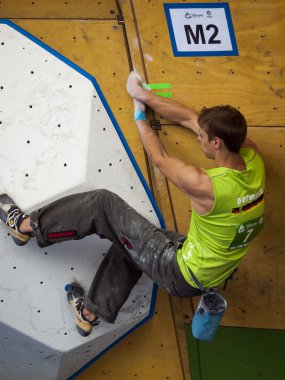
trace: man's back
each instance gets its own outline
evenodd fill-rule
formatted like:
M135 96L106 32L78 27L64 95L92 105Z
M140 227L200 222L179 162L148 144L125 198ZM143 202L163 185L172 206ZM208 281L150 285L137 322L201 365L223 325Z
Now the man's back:
M263 198L264 184L264 166L261 157L252 148L242 148L240 153L246 165L246 169L242 171L221 167L215 168L207 171L213 187L215 196L214 206L209 213L202 215L193 209L191 223L188 237L178 255L178 263L185 278L191 285L195 286L189 274L187 267L188 265L199 280L206 287L216 286L223 282L238 265L241 259L245 254L252 239L262 230L263 222L264 202Z

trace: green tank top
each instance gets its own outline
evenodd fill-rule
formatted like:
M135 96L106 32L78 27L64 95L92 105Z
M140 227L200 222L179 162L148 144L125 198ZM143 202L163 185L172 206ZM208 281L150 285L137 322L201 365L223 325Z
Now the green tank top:
M189 232L183 246L178 250L177 255L178 264L185 279L191 286L197 288L188 271L188 266L205 288L219 286L235 269L247 251L250 243L263 227L264 201L263 197L265 182L265 174L263 161L259 154L250 148L241 148L240 153L246 165L246 171L239 171L223 167L214 168L206 171L210 177L213 186L215 199L213 209L203 216L192 210L192 215Z

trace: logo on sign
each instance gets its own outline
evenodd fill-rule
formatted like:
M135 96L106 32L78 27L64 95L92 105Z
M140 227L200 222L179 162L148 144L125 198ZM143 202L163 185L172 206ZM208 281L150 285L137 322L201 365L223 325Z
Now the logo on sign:
M190 19L195 18L202 17L205 15L201 14L190 13L187 11L185 15L185 16L186 19Z

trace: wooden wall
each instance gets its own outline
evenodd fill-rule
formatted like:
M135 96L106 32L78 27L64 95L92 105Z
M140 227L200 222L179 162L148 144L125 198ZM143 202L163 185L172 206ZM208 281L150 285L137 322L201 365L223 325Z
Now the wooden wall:
M141 1L133 0L132 5L143 65L138 64L136 55L134 52L134 67L151 83L169 82L173 85L171 90L174 99L198 110L205 106L224 104L230 104L238 108L245 116L249 125L249 135L259 146L266 163L267 178L266 197L266 224L264 232L257 238L240 267L238 274L226 293L229 307L222 324L228 326L284 329L285 325L283 316L285 249L284 231L285 227L284 217L285 205L283 190L285 183L285 97L284 74L285 54L282 48L285 29L285 9L283 1L247 0L229 1L234 28L239 52L239 56L225 57L174 57L172 51L162 0ZM156 115L163 125L159 135L166 146L170 155L180 157L186 162L206 168L212 167L214 163L204 158L195 137L190 131L174 125ZM182 233L187 233L191 216L191 203L189 198L170 183L166 183L156 171L153 179L157 181L157 194L160 199L162 211L170 228L176 227ZM183 322L190 321L192 311L188 300L172 299L174 317L182 358L186 357L184 342ZM136 47L135 37L129 33L129 42ZM185 377L188 378L187 363L183 362ZM130 1L121 1L124 5Z
M284 220L285 204L282 189L285 184L285 87L284 83L285 67L285 54L282 48L285 25L285 11L284 2L274 0L269 3L265 0L247 1L229 1L239 52L239 56L225 57L173 57L162 0L144 2L133 0L147 76L150 83L169 82L173 85L172 92L175 99L198 110L205 106L224 104L231 104L243 112L249 124L249 135L259 145L266 164L267 174L266 201L266 227L262 235L257 239L240 269L236 283L231 288L227 295L230 307L223 322L227 325L254 327L285 328L280 302L284 294L283 285L284 281L283 277L285 260L284 253L285 244L283 234L285 224ZM178 156L187 161L208 169L214 164L203 157L192 133L182 128L171 125L162 119L163 126L160 135L170 154ZM178 230L187 234L191 213L191 206L189 198L176 189L170 183L169 188Z
M285 203L283 192L285 185L285 114L284 100L285 94L284 77L285 73L283 39L285 32L285 13L284 0L233 0L229 1L239 53L238 57L174 57L172 51L162 0L130 0L112 1L39 0L29 1L0 1L0 17L9 18L42 40L91 74L95 76L145 176L150 180L159 204L169 228L176 228L183 233L187 233L191 212L190 199L179 191L148 164L132 119L132 103L125 90L125 82L130 68L129 61L151 83L171 82L173 98L198 110L205 106L221 104L231 104L242 111L249 122L249 136L255 140L259 146L266 163L267 175L266 202L266 225L263 234L257 239L241 266L236 280L230 286L226 294L230 306L222 323L227 326L254 327L284 329L284 288L285 254L284 223ZM170 299L160 290L154 318L110 351L78 378L83 379L117 379L122 376L126 379L189 379L184 338L184 322L191 319L192 307L188 300ZM196 139L191 132L161 119L163 125L159 135L170 153L199 166L206 168L212 167L213 163L202 156ZM118 23L117 18L120 8L124 15L125 25Z

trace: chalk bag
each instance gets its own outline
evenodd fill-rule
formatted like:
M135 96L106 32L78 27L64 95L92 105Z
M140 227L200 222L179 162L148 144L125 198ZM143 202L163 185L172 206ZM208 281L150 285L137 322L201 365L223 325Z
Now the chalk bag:
M217 293L211 290L203 293L196 310L192 322L192 334L196 339L208 341L212 341L219 326L222 318L224 314L227 307L227 303L224 297Z

